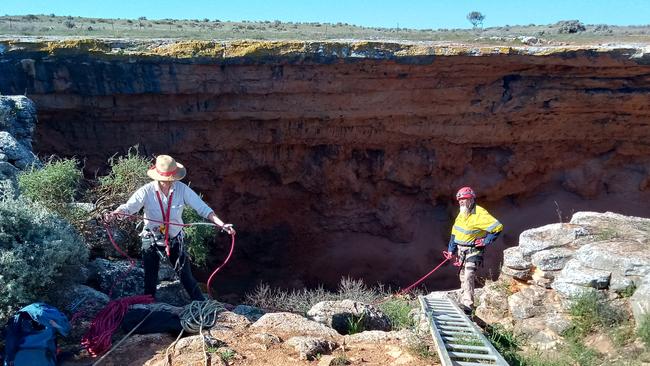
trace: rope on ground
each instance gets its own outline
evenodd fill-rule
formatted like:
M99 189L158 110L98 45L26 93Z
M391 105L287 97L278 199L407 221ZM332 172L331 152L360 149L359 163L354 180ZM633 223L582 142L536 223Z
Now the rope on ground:
M89 330L82 338L81 344L86 348L91 356L96 357L102 354L111 348L112 340L112 335L119 326L123 319L130 305L137 304L145 304L154 302L152 295L140 295L138 296L127 297L111 301L107 305L102 311L100 311L92 322Z
M135 330L141 326L144 322L153 312L153 310L150 310L144 318L132 329L116 344L107 352L95 362L91 365L94 366L98 365L101 361L102 361L114 350L120 346Z
M165 353L165 366L169 366L173 363L171 361L172 355L168 352L173 349L184 332L193 333L198 333L203 336L202 332L203 328L212 328L216 323L218 314L225 310L225 307L217 301L213 300L207 300L205 301L194 301L188 305L186 305L180 315L180 319L183 330L179 334L175 341L170 344ZM205 341L203 338L202 342L202 346L205 364L208 364L205 346Z

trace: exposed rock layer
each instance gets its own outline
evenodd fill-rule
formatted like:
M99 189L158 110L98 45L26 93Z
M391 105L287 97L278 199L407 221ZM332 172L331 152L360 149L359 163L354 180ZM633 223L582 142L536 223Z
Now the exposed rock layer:
M148 52L119 56L115 44L97 43L27 45L7 44L0 49L0 93L26 93L37 103L39 118L35 148L38 153L82 156L89 173L103 166L108 157L138 143L145 154L169 153L189 167L188 178L221 216L239 226L241 243L230 267L223 273L233 286L251 286L261 279L290 286L325 281L332 284L345 274L407 285L440 261L452 215L452 195L458 187L472 184L485 204L506 226L505 244L514 245L520 230L559 220L556 211L609 209L642 216L650 200L650 65L640 50L476 49L445 49L393 44L339 45L306 43L248 43L238 48L214 44L148 45ZM501 257L493 249L486 269L496 272ZM450 283L431 281L429 286L450 287ZM437 278L455 277L451 268Z

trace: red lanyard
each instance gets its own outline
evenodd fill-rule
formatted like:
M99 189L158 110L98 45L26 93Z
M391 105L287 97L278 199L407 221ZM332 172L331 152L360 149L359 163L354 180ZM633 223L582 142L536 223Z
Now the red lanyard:
M173 189L168 198L167 212L165 212L160 195L159 190L155 190L162 215L164 225L162 229L164 231L165 239L165 244L166 252L167 256L170 256L169 237L170 220L171 208L173 197Z

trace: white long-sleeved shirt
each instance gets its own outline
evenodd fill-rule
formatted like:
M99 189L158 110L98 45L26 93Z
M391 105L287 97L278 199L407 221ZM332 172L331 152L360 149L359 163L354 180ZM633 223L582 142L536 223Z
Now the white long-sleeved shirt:
M158 181L152 181L138 189L129 199L126 203L118 207L117 211L134 214L144 207L144 229L155 230L164 224L149 221L149 219L163 221L163 216L156 193L158 191L162 202L163 210L167 211L170 196L172 196L171 208L169 216L170 222L183 223L182 216L182 212L185 205L187 205L194 209L202 217L207 218L213 210L187 185L179 181L175 181L170 189L168 197L164 195L159 186ZM169 237L172 238L181 233L182 227L175 225L169 225Z

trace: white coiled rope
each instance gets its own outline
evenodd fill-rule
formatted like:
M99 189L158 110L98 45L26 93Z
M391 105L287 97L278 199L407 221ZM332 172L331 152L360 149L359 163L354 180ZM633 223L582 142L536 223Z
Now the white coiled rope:
M193 333L198 333L202 335L202 331L204 328L211 329L216 323L218 314L226 310L224 306L219 302L215 300L206 300L204 301L194 301L184 307L180 315L180 321L183 329L175 340L167 349L165 355L166 366L171 365L171 358L169 354L170 349L174 348L176 344L184 332ZM205 339L202 343L205 364L207 365L207 358L205 346Z

